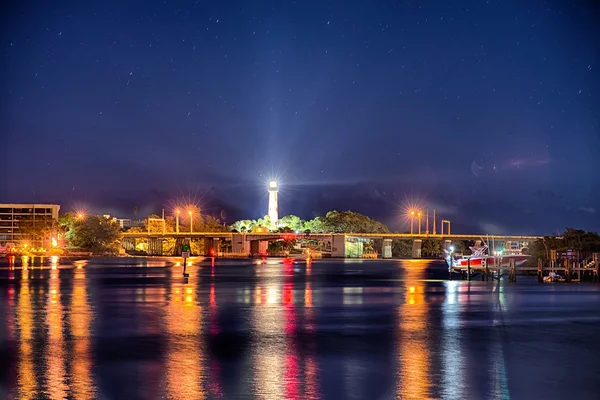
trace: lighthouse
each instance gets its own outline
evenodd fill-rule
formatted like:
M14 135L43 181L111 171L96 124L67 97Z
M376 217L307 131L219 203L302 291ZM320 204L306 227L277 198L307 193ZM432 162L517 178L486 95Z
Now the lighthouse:
M276 225L278 221L278 181L270 181L269 183L268 190L269 194L268 213L271 223Z

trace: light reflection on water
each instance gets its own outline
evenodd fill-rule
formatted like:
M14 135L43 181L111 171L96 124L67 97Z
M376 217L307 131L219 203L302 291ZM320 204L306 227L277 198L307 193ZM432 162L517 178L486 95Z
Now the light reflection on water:
M359 264L320 261L311 263L269 262L220 265L218 261L198 259L189 269L190 279L181 278L182 267L173 263L167 269L156 260L143 262L143 267L106 268L91 261L64 265L31 263L23 259L23 267L0 269L0 277L10 283L6 292L0 288L0 311L6 339L12 375L0 376L0 382L7 382L8 398L111 398L137 392L142 398L199 399L235 398L282 399L360 398L385 399L444 399L529 397L513 395L510 389L534 386L539 398L551 398L557 388L547 389L542 383L561 381L560 367L533 375L508 355L524 353L520 362L547 357L547 364L553 364L552 356L522 344L539 337L539 331L532 332L521 322L537 319L544 300L554 316L561 306L562 321L554 338L564 346L571 346L565 354L579 351L576 345L600 334L598 325L589 324L583 329L566 321L597 315L595 306L600 299L598 286L543 286L518 284L453 281L432 281L431 263L364 262ZM584 372L569 379L580 381L569 390L586 387L581 382L593 381L587 372L600 369L597 358L580 351L577 356ZM589 392L582 389L570 397L586 399ZM108 372L117 368L120 378L116 384ZM583 291L582 297L573 295L573 290ZM535 314L526 306L535 303ZM360 270L372 275L361 278ZM533 349L535 357L526 356Z
M398 318L400 326L397 331L398 353L399 361L397 398L406 399L424 399L428 397L429 381L430 376L429 363L430 339L427 314L429 309L425 300L424 285L421 281L425 278L423 268L411 265L406 268L406 287L405 300L398 308Z
M189 284L175 286L170 294L166 311L166 321L168 343L166 352L167 386L171 399L188 399L192 398L201 399L206 398L203 382L205 378L203 368L205 361L205 352L200 334L203 324L201 307L197 301L193 287Z
M44 354L47 358L45 372L46 370L45 385L48 397L52 399L61 399L66 398L67 390L65 364L65 350L63 326L62 327L63 308L61 302L61 292L59 276L59 271L53 267L50 274L49 285L49 292L47 295L45 314L48 333L48 343L47 348Z

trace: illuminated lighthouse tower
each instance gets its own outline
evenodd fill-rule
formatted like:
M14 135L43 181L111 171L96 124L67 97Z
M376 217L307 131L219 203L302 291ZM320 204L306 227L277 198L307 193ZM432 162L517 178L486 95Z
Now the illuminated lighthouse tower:
M278 221L278 181L270 181L268 190L269 192L268 215L272 224L276 225Z

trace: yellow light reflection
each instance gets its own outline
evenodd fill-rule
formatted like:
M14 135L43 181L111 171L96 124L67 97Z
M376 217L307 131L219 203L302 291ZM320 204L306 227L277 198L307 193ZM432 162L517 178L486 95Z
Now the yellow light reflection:
M85 272L80 269L76 269L74 273L74 277L71 312L69 316L69 322L71 326L71 333L74 339L73 353L73 369L72 373L73 377L70 386L74 398L85 400L94 398L96 391L91 370L91 350L90 331L92 320L92 315L91 308L88 302L85 278Z
M407 289L405 302L398 309L400 325L398 332L398 376L397 397L404 399L425 399L429 397L429 381L430 377L429 364L430 339L427 333L428 329L428 321L427 317L428 307L426 300L423 280L425 280L424 267L420 265L406 267Z
M46 323L48 330L48 341L47 348L45 352L47 356L46 375L46 381L48 394L51 399L63 399L67 397L67 393L68 387L66 382L65 357L65 348L62 323L63 309L60 299L61 295L60 290L60 280L58 276L59 271L52 270L50 276L50 293L46 308Z
M204 347L199 343L202 326L202 307L194 300L194 292L191 286L173 289L166 309L166 322L168 334L167 353L167 379L168 399L206 399L206 394L204 385L205 375L203 368L205 362Z
M28 272L24 270L22 275L23 281L19 291L16 319L19 335L19 351L17 363L17 381L19 398L26 399L30 399L36 397L36 376L34 370L32 343L33 307L32 300L27 282L28 278Z

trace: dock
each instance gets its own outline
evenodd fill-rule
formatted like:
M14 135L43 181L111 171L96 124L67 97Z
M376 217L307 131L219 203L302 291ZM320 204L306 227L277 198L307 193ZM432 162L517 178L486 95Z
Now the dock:
M536 275L539 283L550 282L588 282L599 283L600 269L600 261L599 253L594 253L592 259L584 260L578 260L567 258L559 260L551 259L548 263L539 258L537 265L523 265L517 266L513 260L507 265L497 265L493 264L480 267L471 267L470 263L466 266L457 266L449 267L449 280L453 280L456 275L465 280L471 281L475 278L480 277L481 281L499 280L503 277L508 277L509 282L517 282L517 275L526 276L531 276Z

